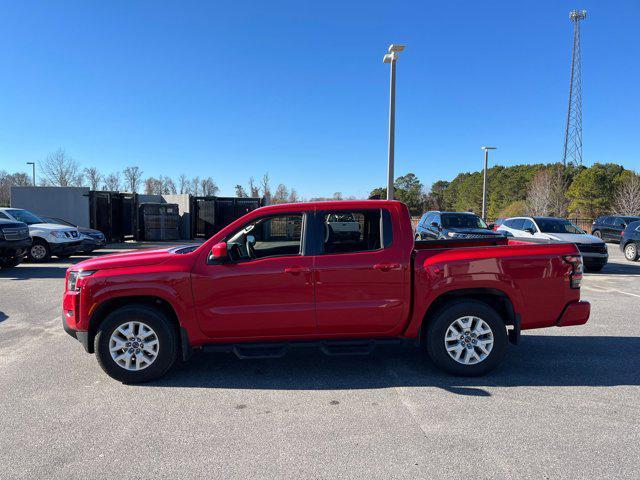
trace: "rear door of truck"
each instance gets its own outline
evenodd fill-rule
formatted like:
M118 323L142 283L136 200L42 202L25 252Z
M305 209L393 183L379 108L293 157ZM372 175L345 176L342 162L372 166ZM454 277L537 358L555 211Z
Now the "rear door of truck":
M404 242L405 236L412 236L411 232L403 232L395 216L397 212L384 208L376 208L319 210L316 215L317 251L314 261L317 329L319 334L383 334L391 331L405 320L408 313L410 289L410 255ZM331 236L328 229L330 219L333 214L351 214L360 226L360 238Z

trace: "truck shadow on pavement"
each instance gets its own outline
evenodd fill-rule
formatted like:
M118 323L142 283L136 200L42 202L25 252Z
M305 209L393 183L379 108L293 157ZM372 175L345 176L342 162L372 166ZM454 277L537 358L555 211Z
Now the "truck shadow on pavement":
M597 273L593 273L592 275L597 276L602 274L623 275L635 275L640 276L640 262L617 263L610 262L604 267L602 271Z
M154 387L220 388L233 389L310 390L366 389L404 387L437 387L458 395L475 396L492 396L486 387L555 386L595 386L640 385L640 337L524 335L519 347L510 346L504 361L495 371L483 377L469 378L449 376L436 369L422 351L408 347L384 347L369 356L345 357L326 357L315 349L294 350L281 359L241 360L230 354L196 354L190 361L176 365L163 379L144 385Z

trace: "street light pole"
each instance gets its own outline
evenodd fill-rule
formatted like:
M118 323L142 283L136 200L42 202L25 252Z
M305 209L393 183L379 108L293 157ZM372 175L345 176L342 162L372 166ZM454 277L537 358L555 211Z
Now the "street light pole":
M394 155L395 133L395 112L396 68L397 54L405 49L404 45L391 44L383 59L383 63L390 63L390 94L389 117L388 152L387 194L387 200L393 200L394 196Z
M484 162L483 189L482 213L481 218L486 221L487 192L487 187L488 165L488 154L489 150L494 150L497 148L495 147L484 146L480 148L485 151Z
M32 167L32 175L33 185L35 188L36 184L35 169L35 162L27 162L27 165L31 165Z

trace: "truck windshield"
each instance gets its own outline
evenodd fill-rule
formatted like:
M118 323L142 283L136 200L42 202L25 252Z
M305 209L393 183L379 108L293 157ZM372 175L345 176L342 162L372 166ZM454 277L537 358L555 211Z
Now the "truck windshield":
M39 223L47 223L46 221L32 213L26 210L10 209L5 211L8 213L18 221L25 223L28 225Z
M535 220L541 232L546 233L557 233L580 234L584 234L584 232L578 227L569 221L564 219L542 218L536 218Z
M470 228L487 229L488 227L486 223L482 219L476 215L470 214L451 214L442 214L442 224L444 228Z

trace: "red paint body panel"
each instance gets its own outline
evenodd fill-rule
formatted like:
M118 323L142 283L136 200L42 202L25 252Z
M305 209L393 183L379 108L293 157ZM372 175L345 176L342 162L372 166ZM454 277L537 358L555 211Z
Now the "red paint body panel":
M429 307L443 294L462 289L489 289L507 295L521 319L521 329L582 324L589 318L589 303L580 301L580 292L569 287L570 266L561 257L580 254L573 244L537 244L514 240L414 243L409 213L405 205L392 201L342 201L269 206L254 210L226 227L192 252L181 254L168 249L143 250L132 253L109 255L81 262L69 269L96 271L92 275L77 279L78 291L65 291L63 302L66 324L73 330L87 331L98 307L111 300L139 296L160 298L171 305L192 346L196 347L208 343L333 338L382 337L417 337ZM208 264L206 260L213 247L246 223L267 214L301 212L311 217L318 210L360 210L368 208L386 208L392 219L393 241L389 247L374 251L342 254L281 256L228 264Z

